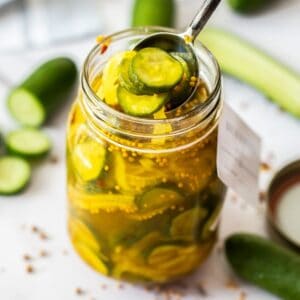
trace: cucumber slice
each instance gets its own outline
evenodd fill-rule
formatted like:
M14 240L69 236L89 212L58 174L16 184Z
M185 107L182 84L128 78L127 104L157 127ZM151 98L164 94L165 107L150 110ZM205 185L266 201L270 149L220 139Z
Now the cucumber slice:
M129 77L129 70L132 60L132 58L136 55L136 51L132 51L132 55L125 58L123 60L120 66L120 73L119 80L120 86L126 89L130 92L137 95L142 94L144 93L140 91L139 91L136 86L136 85L133 84Z
M132 26L149 26L153 25L160 26L171 27L174 25L175 5L174 0L136 0L134 4L133 14L132 19Z
M57 108L59 106L65 102L76 81L77 73L76 67L73 61L65 57L59 57L51 60L43 64L37 69L22 83L18 86L14 88L8 97L8 107L13 117L23 125L35 127L41 126L45 121Z
M6 146L9 153L17 155L26 158L37 158L42 156L49 152L51 147L51 143L48 137L42 132L37 129L31 128L24 128L22 129L16 130L9 133L6 138Z
M290 113L300 118L300 76L288 68L246 42L229 33L219 29L206 29L200 34L200 39L216 57L223 71L237 78L250 84L262 92L281 107Z
M5 156L0 158L0 195L9 195L16 194L22 191L26 186L29 182L31 175L31 169L29 163L23 159L11 156Z
M138 213L135 214L141 217L145 215L149 218L150 216L154 216L158 214L163 212L168 209L174 209L178 206L184 204L184 197L180 193L175 190L162 187L156 187L144 193L140 198L135 201L139 209Z
M75 169L79 175L84 181L88 181L96 179L100 176L104 167L106 159L106 148L102 145L96 142L92 141L88 141L81 144L76 145L72 157L73 163Z
M226 256L234 270L238 275L252 283L257 285L262 288L267 290L285 300L293 300L300 299L300 257L296 254L278 245L253 234L241 234L234 234L227 239L225 244Z
M102 83L99 90L97 91L97 95L109 105L112 106L116 106L118 103L117 91L119 84L119 79L121 71L121 64L123 60L132 55L133 51L125 51L116 54L110 58L105 66L104 71L103 69Z
M138 52L136 56L132 60L129 73L130 78L132 82L138 86L141 85L155 93L166 92L176 85L182 78L183 74L183 70L182 66L179 62L166 52L158 48L150 48L144 48Z
M208 213L207 210L201 207L198 207L191 209L184 212L180 214L173 220L170 231L172 237L185 240L192 241L196 239L198 234L199 229L199 225L203 222L206 217Z
M131 93L126 89L119 86L117 91L117 95L120 105L125 113L135 116L148 116L159 110L167 101L169 97L168 93L157 94L151 95L136 95Z

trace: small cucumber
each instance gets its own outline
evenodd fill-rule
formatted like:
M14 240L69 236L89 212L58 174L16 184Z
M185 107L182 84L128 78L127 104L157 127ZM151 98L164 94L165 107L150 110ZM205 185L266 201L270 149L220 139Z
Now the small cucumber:
M126 89L119 86L117 92L118 101L124 112L130 115L137 116L148 116L159 110L167 101L169 97L168 93L157 94L151 95L136 95L131 93Z
M250 0L252 1L246 0L228 0L229 5L236 11L242 13L247 13L252 12L258 10L266 5L269 1L270 0Z
M258 236L250 234L242 234L234 234L227 239L225 244L227 257L230 263L237 274L250 282L259 286L280 297L284 300L293 300L300 299L300 257L296 254L292 252Z
M6 137L6 146L9 153L26 158L38 158L43 156L48 153L51 147L51 143L48 137L44 133L37 129L31 128L24 128L20 129L10 132Z
M87 141L87 142L76 145L72 155L72 159L74 167L81 179L85 181L88 181L96 179L100 176L104 167L106 160L106 148L102 145L96 142L92 141Z
M150 48L144 48L138 52L136 56L132 60L129 72L130 80L136 85L140 85L145 86L146 89L153 91L153 93L159 93L168 91L178 83L182 79L183 73L183 69L181 63L170 55L165 51L158 48L148 47Z
M152 25L169 27L173 27L174 23L175 8L175 4L174 0L135 0L133 11L132 22L132 26L148 26Z
M0 131L0 155L3 155L5 152L5 146L4 139Z
M73 61L65 57L61 57L50 60L39 67L22 83L11 91L8 97L8 108L14 118L22 124L26 126L37 127L41 126L51 114L55 112L56 108L64 103L75 84L77 75L76 67Z
M263 52L237 37L229 33L219 29L206 29L200 34L200 39L203 43L215 56L224 72L250 84L259 90L285 110L299 118L300 118L300 76L282 64L276 61Z
M11 195L16 194L20 192L25 188L29 181L31 176L31 170L30 166L28 162L21 158L10 156L4 156L0 158L0 195Z

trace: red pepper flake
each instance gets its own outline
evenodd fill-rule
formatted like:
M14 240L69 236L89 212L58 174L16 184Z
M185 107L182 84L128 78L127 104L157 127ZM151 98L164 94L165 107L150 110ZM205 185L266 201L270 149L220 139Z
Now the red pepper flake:
M34 271L34 269L32 265L28 264L26 267L26 272L29 273L33 273Z
M41 240L45 240L49 239L48 235L44 232L41 231L39 234L39 236Z
M38 227L33 225L31 228L32 232L36 233L40 231L39 230Z
M58 162L58 157L53 155L54 156L51 156L49 160L51 164L57 164Z
M262 171L270 171L271 167L268 163L265 162L261 162L260 167Z

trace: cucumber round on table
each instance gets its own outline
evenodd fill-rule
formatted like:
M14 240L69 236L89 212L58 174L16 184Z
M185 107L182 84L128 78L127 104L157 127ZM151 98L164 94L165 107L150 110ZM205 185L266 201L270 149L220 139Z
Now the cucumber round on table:
M145 89L154 93L160 93L169 91L173 87L178 83L179 83L183 76L183 68L180 62L174 58L165 51L158 48L147 47L140 50L133 58L130 66L129 75L130 79L133 83L135 85L140 87L141 90L144 85L144 89Z
M37 127L41 126L52 113L62 104L66 101L76 81L77 73L76 67L74 63L71 59L64 57L60 57L48 61L39 67L22 83L14 88L8 96L8 108L14 118L22 124L26 126Z
M175 9L175 0L135 0L133 11L132 22L132 26L148 26L152 25L169 27L173 27L174 23Z
M234 234L227 239L225 245L227 258L234 270L238 275L252 283L257 285L280 297L284 300L293 300L300 299L300 256L272 242L252 234Z
M22 191L26 187L30 180L31 174L31 169L29 163L25 160L21 158L12 156L4 156L0 158L0 195L11 195L16 194Z
M167 101L169 97L168 93L157 94L151 95L136 95L131 93L126 89L119 86L117 92L118 101L124 112L130 115L137 116L148 116L154 113L160 109Z
M38 158L43 156L48 153L51 147L51 142L47 135L37 129L31 128L23 128L11 132L7 135L5 140L7 149L9 153L26 158Z
M300 119L300 75L256 48L250 44L230 33L217 28L210 28L204 30L200 35L200 40L215 56L221 68L224 72L252 85L285 110Z

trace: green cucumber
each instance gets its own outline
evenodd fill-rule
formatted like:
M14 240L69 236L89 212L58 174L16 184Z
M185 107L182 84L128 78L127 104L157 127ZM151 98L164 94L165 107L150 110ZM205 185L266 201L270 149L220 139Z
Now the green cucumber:
M294 115L300 118L300 76L288 68L246 42L229 33L219 29L206 29L201 33L200 38L201 42L212 52L218 61L223 71L237 78L250 84L259 90L285 110Z
M160 109L167 101L169 97L168 93L157 94L151 95L136 95L131 93L126 89L119 86L117 92L118 101L124 112L130 115L137 116L148 116L154 113Z
M158 48L148 47L150 48L144 48L138 52L136 56L132 60L129 72L129 76L134 85L143 86L147 89L153 91L153 93L159 93L168 91L178 83L179 83L182 78L183 74L183 69L181 63L170 55L165 51Z
M175 8L175 4L174 0L135 0L133 11L132 22L132 26L147 26L152 25L169 27L173 27L174 23Z
M48 153L51 147L51 143L48 137L42 132L37 129L31 128L22 128L24 129L19 129L11 132L7 135L5 140L7 149L9 153L26 158L37 158L43 156Z
M246 0L229 0L226 2L228 2L232 9L233 9L238 12L245 13L256 11L265 6L269 1L270 0L250 0L252 1Z
M14 118L22 124L26 126L37 127L41 126L51 114L55 112L56 108L65 102L76 81L77 73L76 67L73 61L65 57L61 57L50 60L39 67L21 84L12 90L8 97L8 108Z
M293 300L300 299L300 257L296 254L292 252L258 236L250 234L241 234L243 233L230 236L226 241L226 255L231 265L237 274L243 278L280 297L284 300Z
M0 158L0 195L11 195L16 194L22 191L26 187L29 182L31 175L31 169L29 163L25 160L21 158L10 156L4 156Z

